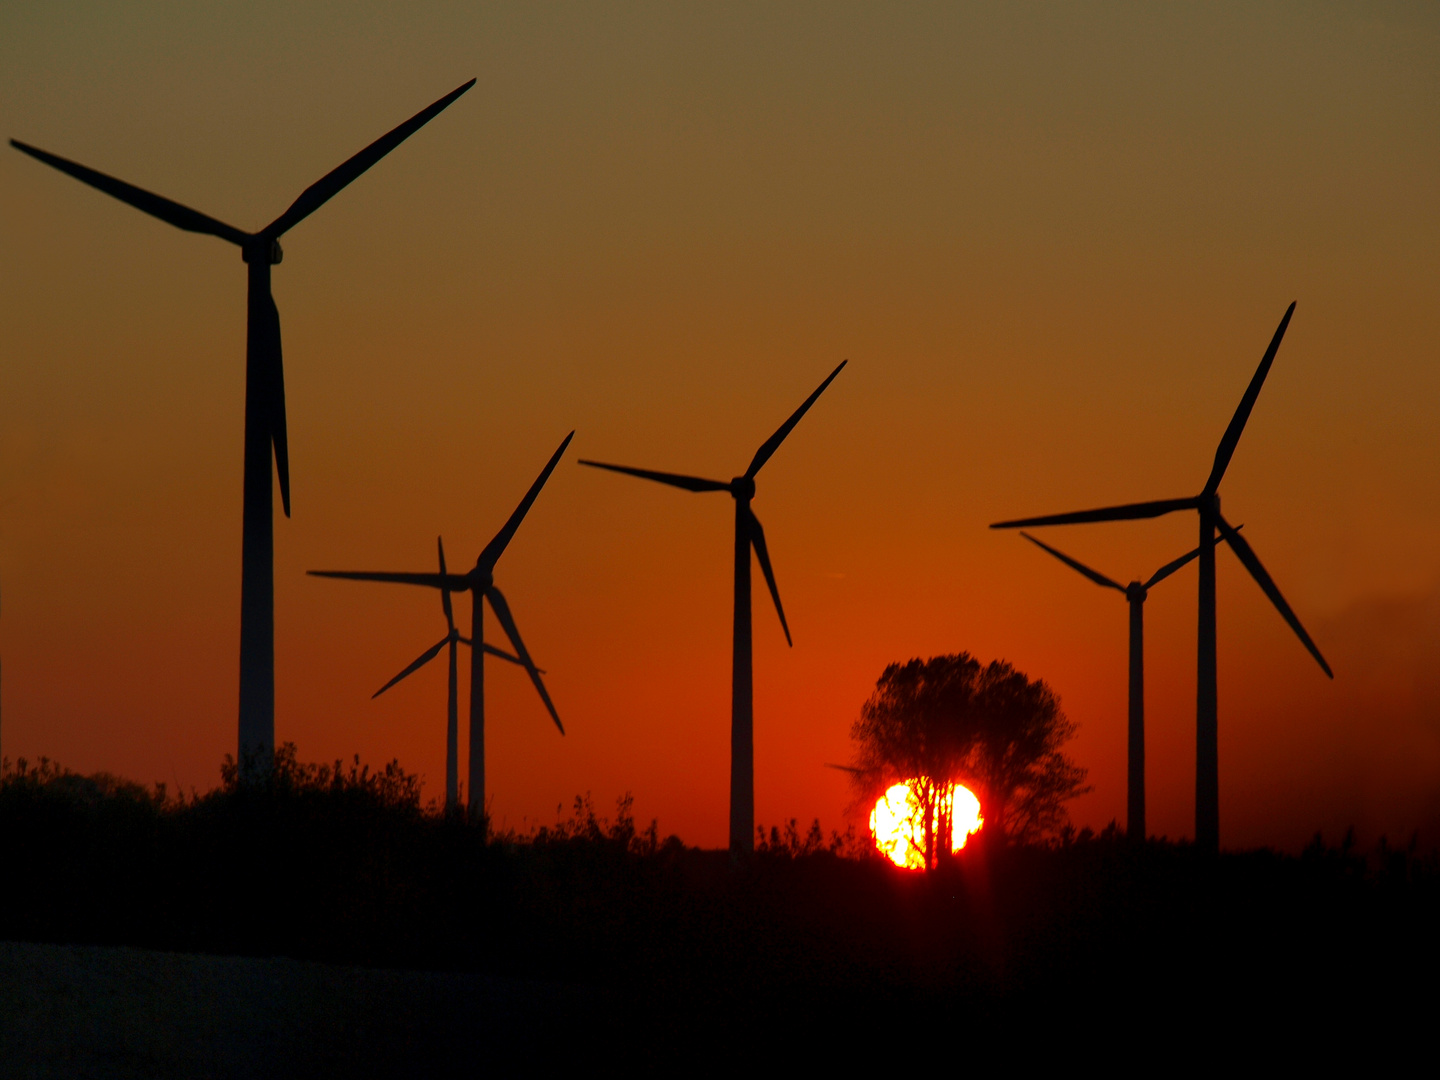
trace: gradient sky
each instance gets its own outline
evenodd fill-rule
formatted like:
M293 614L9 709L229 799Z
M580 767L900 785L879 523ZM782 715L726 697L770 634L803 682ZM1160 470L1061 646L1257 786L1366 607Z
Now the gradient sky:
M1124 816L1126 607L990 520L1198 491L1228 419L1288 302L1298 311L1222 488L1226 515L1245 532L1337 672L1327 681L1229 553L1219 554L1222 841L1296 847L1317 828L1440 838L1440 142L1440 13L1432 5L844 5L331 4L57 3L0 6L0 130L250 229L272 220L304 187L394 124L473 75L476 89L288 236L274 286L285 330L294 520L276 523L277 735L309 758L399 759L443 791L444 671L439 663L373 703L368 695L443 632L439 601L430 591L307 579L305 568L430 569L438 533L456 565L469 565L569 429L577 438L496 571L570 733L560 739L521 672L491 666L488 785L501 824L546 822L578 793L634 794L636 813L697 844L724 843L728 773L731 501L580 469L577 456L728 478L841 358L852 362L760 475L757 500L796 644L789 650L756 577L756 818L845 822L849 725L887 661L965 649L1049 679L1082 729L1072 749L1096 788L1073 811L1093 827ZM236 737L245 274L235 248L165 226L7 148L0 155L0 559L4 753L206 789ZM1157 587L1147 608L1150 828L1177 837L1193 823L1195 570ZM1142 576L1194 545L1193 514L1158 521L1045 530L1047 540L1121 580Z

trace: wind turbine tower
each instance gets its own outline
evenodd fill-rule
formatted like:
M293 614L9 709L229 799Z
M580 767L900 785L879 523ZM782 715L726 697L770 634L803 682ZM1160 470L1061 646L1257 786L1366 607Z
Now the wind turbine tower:
M1022 536L1098 585L1120 591L1126 596L1129 608L1129 634L1127 836L1132 840L1143 841L1146 837L1144 661L1144 606L1149 590L1199 556L1198 548L1161 567L1146 581L1133 580L1124 586L1023 531Z
M447 811L458 809L458 648L460 643L473 648L471 639L463 637L455 624L450 591L441 589L442 612L447 622L447 634L372 695L372 701L435 658L443 647L449 646L446 746L446 793L445 804ZM488 654L524 667L519 657L483 642L481 648ZM445 576L447 572L442 540L437 538L440 576Z
M257 232L250 233L95 170L11 138L12 147L179 229L215 236L237 245L248 270L246 388L245 402L238 762L267 768L274 745L274 646L272 446L285 517L290 517L290 487L286 414L279 314L271 292L271 267L282 262L279 238L319 208L474 85L473 78L378 139L305 190L282 215Z
M467 574L429 573L350 571L307 571L313 576L353 580L408 584L440 589L443 593L470 592L472 601L468 811L472 820L485 823L484 694L484 658L488 648L474 646L483 642L483 602L487 600L515 650L515 658L525 669L562 737L565 730L542 680L542 671L535 666L522 640L507 601L494 582L494 567L574 436L573 430L562 442L509 519L479 555L474 567ZM412 668L432 658L424 655ZM434 648L437 653L444 640Z
M1195 836L1198 847L1215 853L1219 845L1215 550L1218 532L1329 678L1333 672L1247 541L1221 516L1219 488L1295 309L1293 301L1282 319L1217 448L1212 468L1201 492L1197 495L993 523L990 528L1016 528L1156 518L1177 511L1197 510L1199 521L1199 596L1198 600Z
M750 506L756 492L755 476L808 410L849 361L842 361L776 432L760 446L745 473L727 482L629 467L581 459L580 464L630 475L695 492L724 491L735 500L734 549L734 605L732 651L732 711L729 845L733 856L750 855L754 845L753 719L752 623L751 614L751 553L752 547L766 581L788 643L792 644L765 541L764 531Z

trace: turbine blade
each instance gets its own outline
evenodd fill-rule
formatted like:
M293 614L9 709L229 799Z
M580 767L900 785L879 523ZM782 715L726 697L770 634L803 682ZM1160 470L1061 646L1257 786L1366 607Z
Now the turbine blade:
M288 518L291 514L287 424L281 334L278 310L271 293L267 292L260 302L262 307L259 325L263 328L259 345L261 353L259 360L263 367L265 391L268 399L266 403L284 515Z
M1022 531L1020 535L1099 585L1112 588L1122 592L1126 591L1123 586L1065 554Z
M1142 587L1147 590L1170 576L1199 556L1200 550L1198 547L1167 564L1158 570L1146 581Z
M763 528L757 517L750 511L749 518L751 540L782 625L789 646L794 646L791 637L768 554Z
M132 206L183 230L216 236L243 247L251 239L250 234L180 204L66 159L11 138L12 147Z
M512 654L499 649L487 643L482 643L482 651L520 666L525 666L524 661ZM473 647L473 643L470 639L457 635L455 639L466 646ZM541 674L547 674L546 669L538 668L534 669Z
M640 469L604 463L581 458L578 463L587 466L616 472L654 481L694 492L729 491L730 483L683 475Z
M790 417L757 451L750 465L746 471L745 476L752 479L775 452L786 437L812 405L846 365L849 360L844 360L801 405Z
M1191 497L1178 499L1160 500L1082 511L998 522L990 525L992 529L1101 522L1153 518L1177 511L1197 508L1197 498Z
M1236 555L1327 675L1333 679L1333 672L1310 637L1245 539L1217 513L1217 524L1221 533L1228 542Z
M489 644L485 643L481 646L485 653L507 661L522 667L526 666L525 661L514 655ZM535 669L544 675L544 669Z
M1240 403L1217 448L1212 471L1204 486L1204 494L1211 495L1216 492L1230 461L1283 338L1296 305L1293 301L1286 311Z
M476 79L471 79L378 139L306 189L284 213L261 232L268 237L277 238L308 216L367 170L474 85Z
M487 572L491 571L507 546L574 436L574 430L566 436L506 523L482 552L477 561L477 567L483 567Z
M441 589L442 609L445 615L449 630L453 633L455 629L452 604L449 591ZM442 577L446 576L447 572L442 538L437 536L437 544L439 563L439 572Z
M1176 559L1159 569L1142 587L1147 590L1180 569L1198 556L1201 549L1197 547L1188 553ZM1235 531L1239 532L1243 525L1235 527ZM1223 534L1220 542L1224 542Z
M312 570L306 572L310 576L348 580L409 584L437 588L455 592L468 591L472 585L468 576L428 573L326 571Z
M541 678L540 671L534 664L522 641L507 602L498 589L493 585L485 591L485 595L516 652L521 663L526 669L537 691L561 734L565 734L563 726Z
M372 699L377 698L387 690L435 658L439 653L449 642L450 638L448 634L424 653L372 695Z

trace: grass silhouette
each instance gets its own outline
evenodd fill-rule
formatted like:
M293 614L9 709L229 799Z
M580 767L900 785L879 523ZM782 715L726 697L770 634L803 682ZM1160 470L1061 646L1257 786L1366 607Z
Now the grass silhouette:
M78 776L49 763L7 765L0 780L0 823L7 883L0 893L0 937L13 940L136 946L170 951L292 958L373 967L480 973L603 987L624 1012L568 1015L562 1023L614 1032L644 1015L653 1040L696 1038L723 1014L765 1018L794 1035L812 1025L926 1016L997 1029L1047 1015L1047 1022L1106 1023L1120 1013L1161 1022L1199 1011L1210 1017L1380 1015L1392 1026L1421 1005L1407 993L1411 975L1440 958L1440 859L1410 846L1359 853L1350 838L1334 845L1317 838L1299 857L1264 850L1208 855L1183 842L1130 843L1113 826L1099 834L1070 830L1048 846L1001 845L979 833L963 853L927 875L896 870L849 834L824 837L818 824L761 829L755 857L736 863L727 851L700 851L635 822L628 797L606 819L584 797L554 825L495 834L421 803L419 781L394 762L377 772L352 764L304 765L284 746L264 783L242 783L232 761L213 792L179 795L102 775Z

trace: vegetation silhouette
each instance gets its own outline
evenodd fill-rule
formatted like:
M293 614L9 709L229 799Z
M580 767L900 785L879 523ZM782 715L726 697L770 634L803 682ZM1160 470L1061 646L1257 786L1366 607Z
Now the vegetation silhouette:
M757 825L755 851L758 855L793 859L824 853L847 858L869 858L873 852L868 837L861 837L851 824L842 832L833 829L827 839L818 819L814 819L803 836L799 833L798 819L791 818L782 826L773 826L768 829Z
M627 799L606 819L583 796L556 823L524 832L485 829L421 801L418 779L395 763L371 771L357 761L305 765L284 745L263 782L240 783L243 763L228 762L219 788L182 795L106 776L80 777L51 764L7 766L0 778L0 824L8 882L0 894L0 937L11 940L133 945L175 951L288 957L381 967L486 973L591 986L581 1006L553 1016L552 1043L616 1050L636 1060L725 1037L812 1039L842 1023L874 1034L896 1023L940 1024L957 1037L1033 1031L1036 1015L1054 1016L1053 1024L1110 1025L1118 1014L1142 1022L1302 1015L1307 1022L1403 1024L1423 1006L1408 994L1410 975L1440 960L1440 859L1412 845L1359 854L1352 843L1315 842L1298 858L1265 851L1209 855L1189 843L1129 842L1114 825L1099 835L1065 826L1042 842L982 830L959 856L923 875L900 870L839 832L823 843L818 822L803 834L795 822L768 831L752 859L733 866L728 851L699 851L636 821Z
M861 803L866 809L893 784L908 781L920 806L923 828L922 847L926 868L934 868L950 851L936 838L950 836L954 784L965 785L979 798L988 834L1018 843L1034 843L1058 834L1068 819L1064 803L1090 789L1084 786L1085 770L1075 765L1061 750L1077 729L1062 711L1058 697L1043 680L1032 680L1001 659L983 665L967 652L889 664L850 730L856 753L849 770Z

